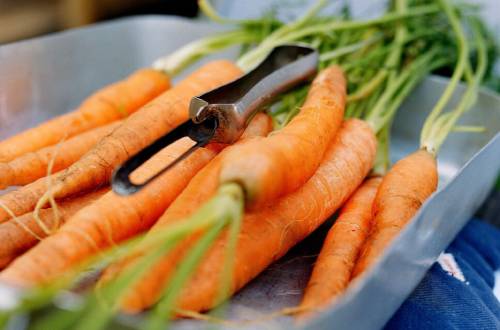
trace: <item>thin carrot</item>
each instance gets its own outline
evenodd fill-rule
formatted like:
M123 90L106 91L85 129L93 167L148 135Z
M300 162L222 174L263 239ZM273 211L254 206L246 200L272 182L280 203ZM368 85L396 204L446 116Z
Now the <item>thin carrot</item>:
M310 317L317 311L322 309L335 302L346 289L349 284L353 269L365 241L371 229L372 219L372 206L381 178L377 177L366 181L363 185L359 187L342 209L337 219L324 240L322 248L313 268L312 273L300 304L298 308L299 312L298 316L302 319ZM385 89L379 90L380 96L372 96L376 102L369 105L365 103L366 112L363 113L362 108L358 106L357 114L351 113L350 115L361 116L369 123L378 136L379 144L374 168L372 172L376 173L387 166L388 160L384 151L388 151L388 138L384 139L384 132L389 132L393 116L399 106L399 98L404 97L406 89L412 90L412 79L419 80L417 74L412 78L405 78L425 56L421 56L399 72L398 68L404 60L404 53L403 46L408 32L405 24L399 24L395 26L394 37L394 42L396 46L392 48L385 60L385 66L391 70L384 68L374 75L369 82L348 98L348 102L356 101L356 97L365 98L374 90L378 90L378 85L385 83ZM402 13L408 10L406 0L396 0L393 4L395 11ZM420 70L421 74L425 74L426 70Z
M73 137L63 142L59 145L46 147L33 152L29 152L9 162L4 163L0 163L0 190L9 186L24 185L28 184L42 177L46 176L49 162L53 158L53 171L56 172L66 168L76 161L96 144L100 139L109 134L117 127L121 124L121 120L107 125L93 129Z
M370 127L362 121L353 119L344 123L334 141L330 145L319 168L306 184L294 192L281 198L275 203L245 215L238 241L231 292L238 290L265 268L311 232L333 213L361 182L372 166L375 155L376 139ZM188 287L184 289L178 304L179 308L198 311L208 309L216 304L215 300L219 292L220 276L225 258L225 236L220 238L208 252L193 277ZM195 233L194 238L190 238L158 262L130 291L123 303L123 309L128 312L138 312L154 304L165 287L180 258L197 237ZM220 160L224 158L222 153L191 181L184 191L161 218L155 227L162 227L180 221L216 193L218 184L216 175L221 167ZM131 261L126 261L124 265L114 267L113 274L129 265ZM103 280L109 280L109 275Z
M228 147L199 172L193 178L187 186L160 218L152 228L151 231L157 230L166 225L184 218L194 212L198 206L209 199L217 188L218 181L216 175L218 171L225 153L248 140L254 139L260 136L266 136L272 129L272 121L269 116L259 114L254 118L241 137L240 140L233 145ZM101 280L102 284L112 279L125 268L133 264L139 256L135 255L126 259L116 263L107 268ZM176 256L178 261L183 255L186 248L200 236L196 234L181 246L177 247L176 252L171 254ZM165 268L169 268L168 264Z
M382 180L373 205L374 224L371 233L364 246L353 272L353 277L357 277L373 264L393 239L415 214L423 203L437 188L438 176L436 158L425 150L421 149L397 162Z
M373 207L374 219L374 226L364 247L353 273L353 277L357 277L374 264L393 240L413 217L428 197L437 189L438 179L438 171L436 158L438 151L462 114L472 106L477 96L479 86L484 76L487 63L487 56L486 43L480 27L475 22L471 20L471 28L476 45L477 55L477 65L473 76L468 77L467 70L471 66L468 59L469 47L466 36L456 12L449 0L439 0L440 5L447 16L452 29L456 36L458 56L453 74L447 87L426 119L421 134L421 148L415 152L398 161L383 179L376 196ZM451 97L458 83L462 77L466 77L468 84L467 88L460 101L452 111L443 112Z
M372 204L381 181L379 176L368 180L356 190L341 210L337 219L325 238L321 251L315 263L312 274L305 291L299 310L309 311L322 308L332 303L344 292L348 285L357 259L370 230L372 221ZM301 314L305 316L311 314Z
M257 139L248 142L226 154L219 176L220 183L235 182L241 184L246 196L248 207L255 207L271 202L280 196L287 194L297 189L308 180L318 167L325 151L341 124L345 107L346 89L346 82L340 67L332 66L319 73L312 83L305 102L300 111L287 126L265 138Z
M11 218L11 213L16 216L20 216L32 211L38 200L45 192L47 188L48 179L53 181L57 174L53 174L49 176L41 178L29 184L8 192L0 196L0 223L3 223Z
M78 161L53 177L53 189L47 193L46 183L37 181L25 187L15 194L14 200L9 200L14 196L10 196L6 207L15 208L14 213L18 215L32 211L38 203L43 206L51 193L57 199L64 198L91 189L108 182L115 167L158 138L167 133L188 118L188 105L192 97L230 81L240 75L242 71L229 61L213 61L197 70L178 84L158 97L130 116L116 129L109 135L104 138ZM0 222L9 216L4 210L0 210ZM5 201L1 197L0 202Z
M96 127L104 125L129 115L166 90L170 87L170 81L167 75L152 69L140 69L124 80L107 86L89 97L74 111L55 118L0 142L0 162L7 162L28 152L34 151L57 143L64 139L68 138Z
M112 192L108 193L91 205L82 209L67 221L56 234L49 237L24 255L13 262L10 267L0 274L0 278L19 285L28 286L48 282L85 259L114 244L124 240L150 227L184 188L195 174L217 154L210 148L201 148L170 171L166 173L142 190L132 196L119 196ZM156 173L167 164L176 158L194 144L190 139L184 138L165 148L133 173L133 179L141 181ZM266 135L270 126L268 117L262 114L265 118L259 116L249 125L254 133L259 131ZM34 270L26 274L26 269L33 268L35 263L40 271ZM261 130L254 128L255 125L261 126Z
M0 269L4 267L22 253L35 245L40 240L46 237L48 234L40 225L31 212L22 216L4 223L0 224L0 240L2 244L0 247ZM68 219L82 208L95 201L108 191L107 187L94 192L62 202L58 205L56 216L53 209L49 208L41 210L39 216L45 227L54 231Z

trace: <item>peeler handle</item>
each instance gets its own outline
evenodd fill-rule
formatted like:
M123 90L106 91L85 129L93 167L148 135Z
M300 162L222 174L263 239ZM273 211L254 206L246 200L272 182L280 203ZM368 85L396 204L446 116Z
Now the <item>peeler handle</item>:
M279 94L307 80L316 74L318 63L318 52L310 47L298 45L285 45L277 47L256 67L248 73L230 83L213 90L203 95L193 98L190 105L190 116L194 122L199 123L210 117L215 117L218 122L218 127L212 141L223 143L233 143L240 137L248 123L259 110Z

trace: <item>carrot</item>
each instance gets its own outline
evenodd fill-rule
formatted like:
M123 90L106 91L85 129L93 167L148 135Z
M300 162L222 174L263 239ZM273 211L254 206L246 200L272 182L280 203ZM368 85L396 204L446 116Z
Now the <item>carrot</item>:
M40 240L46 237L48 234L37 221L34 217L32 213L29 213L0 225L0 240L2 244L0 247L0 268L3 268L14 259L22 253L35 245ZM44 227L52 231L56 229L79 210L89 204L95 201L108 191L108 187L88 194L61 202L57 209L57 217L52 208L42 209L39 215Z
M228 61L214 61L203 66L171 89L165 92L125 120L123 124L110 135L101 140L99 144L66 170L55 180L53 193L56 198L62 198L83 190L92 188L108 181L115 167L125 161L133 154L139 151L180 124L188 119L188 107L191 98L195 96L232 80L239 76L242 72L235 65Z
M0 162L7 162L22 155L57 143L64 139L68 138L96 127L101 126L122 118L134 112L145 104L170 87L170 81L167 75L152 69L140 69L124 80L107 86L89 97L74 111L55 118L0 142Z
M353 278L359 276L377 261L387 247L417 212L425 201L437 189L438 175L436 156L445 139L455 126L458 120L475 102L480 84L484 77L487 65L487 54L486 41L479 26L472 19L471 24L472 34L476 44L476 55L477 61L474 75L466 79L468 85L459 102L451 111L443 112L459 82L462 77L467 77L467 66L470 70L469 55L469 47L465 33L455 10L448 0L441 0L440 4L449 21L456 38L458 56L453 74L447 87L426 119L421 132L420 149L397 162L384 178L377 193L373 206L374 226L360 256L353 273Z
M438 181L437 164L434 156L425 150L421 149L395 163L392 168L383 179L377 192L373 206L373 228L362 250L353 272L353 277L357 277L376 261L385 249L413 216L428 197L436 190Z
M52 169L56 172L66 168L76 161L96 144L99 140L113 131L122 122L118 121L107 125L90 130L67 140L59 145L46 147L33 152L29 152L9 162L4 163L0 163L0 189L16 185L25 185L34 181L46 175L49 162L53 159L53 165Z
M213 194L217 187L218 182L216 173L220 168L221 161L226 152L249 140L262 136L266 136L272 129L272 121L269 116L258 114L252 121L243 134L238 142L233 145L228 147L199 172L193 178L187 186L165 212L151 229L152 232L164 226L190 215L201 204L208 200ZM124 260L115 263L107 268L101 279L101 283L105 283L112 279L125 268L130 266L138 259L139 255L135 255ZM175 249L180 253L172 253L177 256L177 260L183 257L183 252L190 243L186 243ZM189 241L192 242L200 235L194 235Z
M260 210L245 215L238 241L231 292L241 288L269 265L284 255L288 250L307 236L337 210L360 184L372 166L375 158L376 140L372 130L365 122L352 118L344 123L334 141L332 141L319 168L310 180L295 192ZM217 271L223 263L225 240L221 238L208 253L178 302L178 306L182 309L202 311L213 307L215 303L214 299L217 295Z
M131 196L120 196L111 191L106 194L94 203L82 209L69 219L60 229L57 233L44 240L34 248L21 257L17 259L2 273L0 277L17 284L27 286L46 282L56 277L67 269L88 257L111 245L134 235L146 229L153 224L163 211L189 181L190 177L211 159L215 155L214 151L203 148L198 150L191 156L143 190ZM194 143L188 138L184 138L169 146L156 155L133 174L134 179L143 180L149 177L178 156ZM28 275L25 269L36 268L41 271L31 270Z
M188 106L191 98L205 91L212 89L237 77L241 72L235 65L227 61L213 61L197 70L178 84L158 97L130 116L116 129L109 135L104 138L78 161L66 169L53 177L53 188L50 193L57 199L64 198L80 192L92 189L108 182L115 167L158 138L167 133L181 123L188 119ZM26 186L22 191L17 193L14 201L9 200L6 206L15 208L14 213L18 215L32 211L37 203L44 205L48 195L45 183L36 181L31 187ZM0 210L0 221L9 217L4 210ZM1 203L4 198L0 198Z
M305 183L315 171L319 165L327 148L341 124L345 107L346 89L346 82L340 67L332 66L319 73L312 83L305 102L299 114L284 128L265 138L251 140L226 154L219 176L220 183L235 182L242 185L248 207L257 207L295 190Z
M319 168L306 184L294 192L281 198L273 204L245 214L237 248L231 293L238 290L276 259L283 255L295 244L305 237L330 216L361 182L372 166L375 155L376 139L370 127L362 121L353 119L345 122L335 139L330 145ZM207 253L187 288L183 290L178 304L180 308L199 311L208 309L215 305L220 277L225 258L225 238L221 237ZM196 234L160 260L129 292L121 305L126 312L138 312L154 304L167 284L179 260L198 235ZM154 228L161 227L174 223L187 216L216 193L218 184L216 175L221 168L224 152L240 146L234 144L217 157L194 178L179 197L159 220ZM131 264L131 260L126 260L124 264L115 266L104 276L103 281L110 280L115 274Z
M80 262L115 243L122 241L150 227L184 188L193 176L197 172L215 156L216 152L210 148L200 148L180 164L153 182L144 189L131 196L118 196L111 191L91 205L82 209L67 221L57 233L46 239L23 256L15 260L10 267L0 274L0 278L19 285L26 286L48 282ZM133 173L133 180L145 180L176 158L194 143L190 139L184 138L165 148ZM266 127L270 127L268 118L263 119L259 116L250 125L252 132L258 132L254 125L261 125L261 132L268 134ZM26 274L26 270L35 267L41 271L32 270ZM46 265L50 270L44 269Z
M38 200L46 191L49 180L53 181L57 174L53 174L49 176L41 178L27 185L18 188L18 189L10 191L0 196L0 223L3 223L11 218L11 213L16 216L20 216L32 211Z
M349 199L340 212L338 218L326 236L323 246L314 266L312 274L304 293L300 306L300 310L308 311L324 307L332 303L344 292L348 285L357 259L370 230L372 219L372 204L381 180L380 176L365 181Z

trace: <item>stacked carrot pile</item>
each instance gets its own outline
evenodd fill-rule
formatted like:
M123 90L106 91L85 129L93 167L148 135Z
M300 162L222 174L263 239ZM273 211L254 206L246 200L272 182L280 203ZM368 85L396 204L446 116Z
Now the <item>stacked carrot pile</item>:
M137 313L151 308L146 325L148 329L163 329L171 316L211 310L236 292L339 210L338 217L328 234L297 312L306 317L336 301L354 278L367 271L438 186L436 159L438 150L462 114L472 106L488 67L488 34L473 13L466 14L447 0L429 1L395 0L382 17L360 22L345 16L318 16L326 1L320 1L302 17L286 25L272 17L236 22L218 16L206 0L199 4L215 21L236 25L234 30L199 40L156 62L153 69L143 69L89 97L77 110L0 142L0 188L20 186L0 196L0 281L29 289L30 295L2 319L7 320L17 313L43 306L61 289L70 288L85 270L105 266L96 286L87 291L80 307L62 316L54 310L40 320L39 328L74 329L103 329L117 312ZM320 51L320 71L311 84L294 89L252 120L242 137L232 145L210 145L200 149L138 193L124 198L108 188L112 171L131 156L188 119L189 99L229 82L258 64L274 47L291 42L304 42ZM388 168L389 132L394 115L408 94L427 74L437 69L453 71L449 85L423 125L420 149ZM140 182L152 176L194 144L186 137L164 148L131 175ZM171 88L169 79L202 56L236 44L245 50L237 62L219 60L203 65ZM453 91L462 79L467 83L466 92L456 107L447 109ZM463 32L466 24L471 34Z

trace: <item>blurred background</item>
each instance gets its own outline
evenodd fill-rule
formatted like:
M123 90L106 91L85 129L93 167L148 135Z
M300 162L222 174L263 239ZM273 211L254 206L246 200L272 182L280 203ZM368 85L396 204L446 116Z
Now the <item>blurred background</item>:
M198 9L197 0L0 0L0 44L11 42L94 23L129 16L150 14L163 15L174 15L188 17L198 17ZM314 0L210 0L222 14L237 18L254 17L269 9L279 6L281 11L290 16L299 12ZM346 3L350 5L354 16L372 16L377 14L379 8L383 8L384 0L331 0L332 7L339 7ZM500 0L474 0L483 7L483 14L489 23L496 28L500 28Z
M153 14L163 14L193 17L198 14L197 0L183 0L179 1L173 0L0 0L0 43L5 43L81 26L101 21L134 15Z

